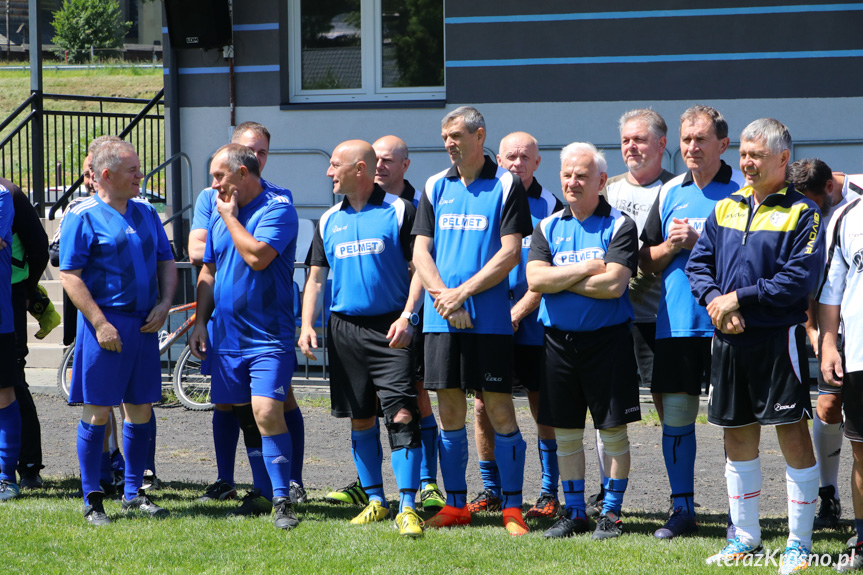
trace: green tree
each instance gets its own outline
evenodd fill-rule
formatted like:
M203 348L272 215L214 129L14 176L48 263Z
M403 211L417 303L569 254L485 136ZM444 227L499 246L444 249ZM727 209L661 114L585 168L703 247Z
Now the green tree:
M85 61L89 56L91 46L96 49L115 49L121 47L124 38L133 22L123 21L119 2L115 0L64 0L63 7L54 14L52 25L55 31L53 43L58 46L60 57L67 51L70 60L76 62Z

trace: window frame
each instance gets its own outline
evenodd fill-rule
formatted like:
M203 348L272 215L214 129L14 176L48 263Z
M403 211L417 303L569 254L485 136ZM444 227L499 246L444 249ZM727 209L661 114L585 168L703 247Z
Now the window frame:
M383 45L382 0L361 0L361 61L362 65L361 88L310 90L302 90L302 63L301 0L282 0L288 3L288 100L292 104L371 102L446 101L446 69L444 60L444 87L383 87Z

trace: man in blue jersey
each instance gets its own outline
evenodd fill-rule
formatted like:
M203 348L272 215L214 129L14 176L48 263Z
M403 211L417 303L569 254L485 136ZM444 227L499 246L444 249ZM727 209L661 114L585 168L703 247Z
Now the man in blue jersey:
M762 547L758 507L762 483L759 447L762 426L775 426L780 447L786 461L789 537L780 561L780 574L807 568L820 478L806 419L812 417L806 361L804 327L810 294L816 287L824 259L824 235L817 206L785 181L792 140L786 126L773 119L758 119L748 125L740 135L740 164L747 186L718 202L710 213L685 268L693 294L706 309L716 330L713 341L708 421L724 428L728 495L736 536L718 553L708 558L707 563L720 563L754 553Z
M216 501L236 498L237 493L234 483L234 473L236 448L239 437L239 425L230 404L215 404L212 422L218 479L208 486L198 501ZM291 388L285 404L285 417L292 443L291 496L293 503L303 503L306 499L302 476L304 449L304 420ZM188 243L189 260L195 265L201 266L206 242L208 225L216 204L216 191L208 187L198 195ZM256 122L242 122L234 129L231 141L249 147L255 154L262 174L269 156L270 134L266 127ZM287 196L293 202L291 191L260 178L263 189Z
M634 313L627 293L630 278L636 272L638 242L636 225L631 218L611 207L600 193L607 180L605 157L592 144L575 142L561 150L561 185L567 207L542 220L533 232L526 278L532 291L543 294L539 317L545 327L543 372L540 388L539 422L554 428L557 441L557 454L565 500L565 513L544 535L549 538L569 537L590 530L585 507L583 438L587 409L602 438L610 464L604 486L603 506L592 537L596 539L616 538L622 533L621 508L630 470L630 449L626 424L640 420L637 368L630 327Z
M413 507L420 480L421 445L420 418L411 371L410 343L421 302L421 286L418 278L410 280L411 234L415 213L412 203L386 192L374 183L375 151L366 141L352 140L341 143L333 152L327 174L333 181L334 193L344 195L345 199L323 214L318 224L307 263L311 266L304 296L302 326L298 345L307 357L314 360L317 341L314 325L329 269L333 274L331 315L327 329L331 375L330 383L332 414L337 417L349 417L351 421L352 452L361 484L369 498L369 505L350 522L359 525L384 520L389 514L382 478L382 453L377 416L379 400L389 438L392 466L400 494L399 508L395 520L401 535L411 537L422 536L422 522Z
M671 515L666 524L654 533L657 538L668 539L697 531L694 501L694 471L696 452L695 424L703 382L710 369L710 347L713 328L708 315L692 296L684 268L694 245L703 230L704 222L716 203L740 188L743 177L720 159L729 144L727 122L716 109L694 105L683 113L680 120L680 149L688 170L663 185L648 215L641 234L640 267L647 273L661 274L662 288L657 316L655 354L651 388L663 428L662 447L671 490Z
M512 324L509 309L509 288L506 277L520 259L522 236L530 234L530 210L521 180L482 154L486 133L484 117L475 109L464 105L443 117L441 135L453 166L429 179L421 196L414 233L417 237L413 260L427 291L424 308L426 388L437 391L441 421L440 455L442 476L447 494L447 505L425 524L434 528L470 524L471 517L467 504L466 469L469 451L465 426L467 389L481 390L495 434L496 458L501 475L504 524L509 533L516 536L528 533L521 511L524 462L526 446L516 422L512 398L512 355L504 352L512 347Z
M161 370L157 332L165 322L176 289L176 270L170 246L156 211L147 201L138 198L141 173L139 160L132 145L126 142L108 141L93 150L92 167L98 185L96 194L78 204L64 217L60 251L60 278L64 288L79 311L73 370L69 401L85 404L79 424L77 446L87 521L95 526L110 523L103 506L103 493L99 484L105 428L112 406L122 403L124 408L123 446L126 462L122 510L139 510L156 517L166 515L167 511L154 503L141 488L150 446L152 403L161 399Z
M17 362L11 285L12 269L11 263L12 241L12 228L14 213L12 192L0 184L0 238L5 244L0 251L0 351L0 359L7 368L4 375L0 378L0 501L11 499L18 496L20 492L17 482L16 471L21 448L21 415L14 388L19 375L10 367Z
M542 358L543 328L537 317L541 295L528 290L525 271L532 236L525 236L522 242L520 263L509 273L511 316L514 333L514 386L526 391L532 416L536 419L539 402L539 375ZM541 161L537 140L526 132L514 132L504 137L499 144L498 165L511 172L521 180L528 196L532 222L534 226L542 219L563 208L562 204L552 193L541 186L533 176ZM471 512L494 511L500 508L501 494L500 476L494 454L494 432L480 391L476 393L474 404L475 420L475 439L484 489L468 506ZM555 518L559 510L556 444L553 428L537 424L539 453L542 471L541 493L536 503L527 513L527 517Z
M242 430L255 486L232 515L264 514L272 505L275 527L288 530L298 526L298 520L292 509L290 496L291 440L284 416L284 408L295 364L293 345L294 323L292 286L298 226L296 210L287 197L264 189L261 184L258 161L252 149L240 144L228 144L215 153L210 170L217 195L216 212L210 221L202 267L197 286L198 302L196 323L189 344L194 354L201 359L211 356L211 396L214 403L230 404ZM207 323L214 320L208 335Z

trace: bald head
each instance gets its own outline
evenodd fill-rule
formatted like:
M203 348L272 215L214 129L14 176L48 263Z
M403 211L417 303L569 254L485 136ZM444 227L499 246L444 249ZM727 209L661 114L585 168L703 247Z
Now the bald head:
M498 164L520 178L526 190L532 184L535 172L539 165L541 160L539 153L537 140L527 132L513 132L501 140L497 157Z
M370 193L374 185L374 179L376 160L375 149L368 143L361 140L349 140L338 145L333 152L327 174L333 181L335 194L351 194L355 192L366 192Z
M374 142L373 147L376 154L375 182L389 193L400 196L404 189L404 176L410 164L408 149L404 141L399 137L392 135L387 135Z

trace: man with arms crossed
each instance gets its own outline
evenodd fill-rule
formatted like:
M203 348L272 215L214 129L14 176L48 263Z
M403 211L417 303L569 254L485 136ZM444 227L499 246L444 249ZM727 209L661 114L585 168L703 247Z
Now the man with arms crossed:
M294 350L293 276L298 225L296 210L286 196L262 189L257 157L249 147L239 144L228 144L217 151L211 164L212 186L218 193L215 213L211 216L202 267L197 286L198 307L195 327L189 343L193 353L202 360L211 355L211 396L214 403L231 404L242 430L255 486L232 515L255 515L274 509L274 525L281 529L293 529L299 522L291 507L290 484L292 444L284 416L284 407L296 361ZM213 324L209 336L207 325L212 316Z
M640 419L636 361L630 328L633 312L627 293L630 278L637 270L637 231L633 220L610 206L600 192L607 180L606 158L591 144L575 142L561 150L561 184L567 207L541 221L533 233L527 275L531 291L543 293L539 316L546 328L542 381L540 391L539 422L554 428L558 446L557 453L566 506L564 514L544 535L549 538L561 538L588 531L589 526L585 511L583 437L587 408L601 435L611 462L604 484L605 496L593 539L617 538L622 532L621 505L628 481L630 458L627 424Z
M663 185L647 219L641 237L643 243L639 255L640 266L647 273L662 273L662 292L657 317L655 356L651 390L663 423L662 447L671 490L671 515L666 524L655 532L656 538L667 539L695 532L697 528L694 503L694 479L696 448L695 424L704 374L710 372L712 324L709 316L693 297L684 269L693 247L703 230L704 222L717 202L741 187L742 176L719 158L729 144L727 123L719 112L710 107L693 106L681 115L680 136L681 154L689 170Z
M110 523L102 503L104 494L99 484L105 428L112 406L122 403L124 408L123 449L126 458L123 511L139 510L156 517L167 515L167 511L152 502L141 488L150 445L152 404L161 399L161 370L157 333L164 323L176 289L176 269L169 243L155 209L144 200L137 198L142 175L138 157L132 145L126 142L107 141L93 150L92 167L98 187L97 193L76 206L64 216L60 250L60 278L64 288L79 312L72 380L70 387L70 403L85 403L78 428L77 447L85 505L84 517L94 526Z
M652 109L634 109L623 114L619 121L621 152L627 171L619 175L609 178L603 193L611 206L628 215L635 221L640 236L642 232L649 212L658 194L660 187L675 176L661 167L666 146L667 126L663 118ZM657 311L661 295L661 282L658 275L639 270L630 281L629 296L634 310L633 337L637 362L642 386L651 387L654 356ZM597 516L601 510L604 494L600 485L600 491L589 498L587 504L587 516ZM601 481L605 479L606 463L601 438L597 431L596 438ZM658 413L662 418L661 401L655 401Z
M780 574L807 568L817 498L819 475L806 418L811 418L808 372L800 368L806 364L804 327L809 296L817 284L824 256L823 231L817 206L784 181L792 143L787 127L773 119L758 119L748 125L740 135L740 164L747 186L715 205L684 269L698 302L706 307L716 331L712 347L711 384L708 412L708 422L724 427L727 484L732 521L737 533L720 552L708 558L707 563L719 563L755 553L761 546L758 506L762 484L759 451L761 426L775 425L780 447L786 461L789 537L780 561Z
M413 261L427 291L424 308L426 387L437 391L441 421L440 460L448 504L425 524L429 527L447 527L471 523L467 500L466 470L468 458L468 445L465 425L467 389L482 391L489 418L495 431L496 458L501 474L504 526L514 537L528 533L521 511L524 462L526 445L517 426L512 399L512 355L505 352L512 347L512 326L510 317L507 275L518 262L522 237L531 233L529 208L521 181L482 154L486 133L484 117L475 109L464 105L447 114L442 121L442 137L453 167L428 179L419 207L414 231L416 241Z
M218 479L208 487L198 501L235 499L237 493L234 483L234 469L237 442L239 437L239 424L229 404L215 404L212 422ZM285 418L292 444L291 496L293 503L303 503L306 498L302 477L302 469L304 453L304 420L291 387L285 405ZM207 227L216 205L216 191L208 187L198 195L188 243L189 260L196 266L201 266L207 237ZM242 122L234 129L231 142L247 146L254 152L262 173L269 157L270 134L266 127L256 122ZM261 185L264 189L286 197L293 203L292 192L261 178ZM208 369L205 364L202 369Z
M375 150L366 141L353 140L341 143L333 152L327 174L333 180L334 194L344 194L345 199L326 212L320 219L309 256L310 274L305 288L302 327L298 345L307 357L315 359L313 351L317 346L314 324L329 268L333 270L331 318L327 329L331 366L331 402L333 416L351 418L352 451L360 482L369 498L369 505L350 523L367 524L386 519L389 511L383 488L380 432L377 424L378 400L383 413L391 449L391 462L400 493L396 524L402 536L417 537L422 535L422 522L415 510L415 498L420 482L421 445L419 412L411 371L410 343L421 302L420 278L410 279L411 241L410 232L416 213L411 203L386 192L374 183Z
M509 274L511 313L514 335L514 385L526 389L532 416L536 420L539 402L539 377L542 359L543 329L537 318L541 295L528 290L525 272L532 236L525 236L522 241L521 258L519 263ZM564 207L551 192L542 187L533 176L541 160L536 139L524 132L513 132L501 140L497 157L498 165L508 170L520 179L527 193L533 226L543 219ZM470 512L494 511L500 508L501 494L500 475L494 455L494 431L487 415L481 392L477 392L474 403L475 419L475 437L484 489L469 505ZM552 428L537 423L538 447L542 471L541 494L536 504L527 512L526 517L555 517L559 512L558 487L557 446Z

